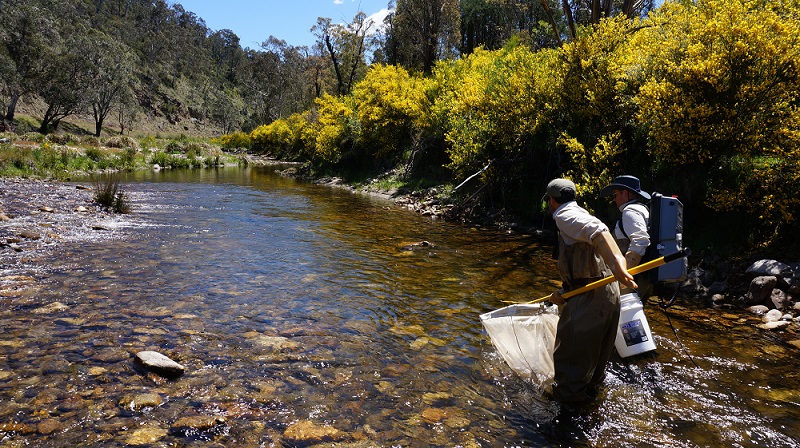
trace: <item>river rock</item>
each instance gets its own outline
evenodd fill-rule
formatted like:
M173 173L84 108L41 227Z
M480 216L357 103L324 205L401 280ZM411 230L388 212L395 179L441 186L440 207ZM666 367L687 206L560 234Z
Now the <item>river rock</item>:
M790 297L785 292L777 288L772 291L770 298L770 302L774 305L776 309L782 310L792 308L793 304Z
M148 426L141 427L135 430L127 437L126 442L129 445L152 445L168 435L168 430L154 425L146 425Z
M772 309L767 312L762 318L763 323L775 322L779 321L783 317L783 313L780 311L776 309Z
M764 305L755 305L747 308L747 311L759 316L763 315L769 311L768 307Z
M132 410L140 410L146 408L154 408L162 404L163 400L158 393L148 392L149 393L144 393L133 396L127 396L122 398L119 404L124 408Z
M786 321L782 321L768 322L763 324L755 325L759 328L766 330L778 330L783 329L789 326L793 322Z
M726 281L720 281L714 282L708 287L708 294L712 295L719 294L724 294L728 289L728 285Z
M758 276L751 281L748 292L745 296L745 303L748 305L754 305L765 304L770 297L777 283L777 278L773 276Z
M164 377L173 378L180 376L185 372L184 366L174 361L168 357L160 353L153 351L141 351L136 354L135 358L137 362L146 369Z
M792 268L788 265L775 260L767 259L761 260L754 263L747 269L745 273L754 277L763 276L771 276L787 278L791 278L793 274Z
M186 434L197 431L204 432L213 432L215 428L226 423L226 418L222 416L204 415L197 415L195 416L188 416L179 418L172 426L173 430L180 433Z
M287 442L293 445L300 445L304 446L332 442L340 442L348 439L348 434L329 425L319 425L306 419L292 424L286 428L283 435Z

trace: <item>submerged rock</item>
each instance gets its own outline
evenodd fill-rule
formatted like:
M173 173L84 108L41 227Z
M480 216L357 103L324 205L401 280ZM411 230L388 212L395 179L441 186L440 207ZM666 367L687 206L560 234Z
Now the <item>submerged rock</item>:
M348 434L331 426L325 425L320 425L307 420L294 423L287 427L283 435L285 439L291 443L304 445L313 444L317 444L325 442L342 442L349 438Z
M184 366L174 361L168 357L160 353L153 351L142 351L135 354L135 358L138 364L150 371L164 377L173 378L180 376L185 372Z

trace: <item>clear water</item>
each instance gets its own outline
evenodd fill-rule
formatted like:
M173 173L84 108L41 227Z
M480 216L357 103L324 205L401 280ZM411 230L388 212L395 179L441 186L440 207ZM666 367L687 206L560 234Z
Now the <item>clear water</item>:
M735 318L718 312L671 309L671 324L680 331L677 339L664 313L654 306L645 309L658 346L657 354L613 362L602 398L577 412L566 413L508 370L491 345L477 317L483 312L550 294L558 274L548 248L540 248L533 238L433 221L378 198L280 177L271 168L135 173L122 186L133 201L134 213L112 219L102 239L87 234L3 267L3 277L21 285L12 296L0 297L0 446L303 446L334 443L341 446L707 446L780 447L797 445L800 438L800 362L795 349ZM168 381L138 369L131 356L141 350L159 350L187 367L184 376Z

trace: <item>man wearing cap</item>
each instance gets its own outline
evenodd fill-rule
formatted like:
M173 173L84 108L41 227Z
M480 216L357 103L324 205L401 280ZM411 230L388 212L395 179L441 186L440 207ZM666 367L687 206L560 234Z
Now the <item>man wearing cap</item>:
M650 194L641 190L639 178L629 175L623 175L615 178L613 182L602 189L600 193L601 196L611 196L621 213L621 217L614 226L614 238L625 258L627 269L637 266L641 261L650 242L648 231L648 224L650 216L649 209L641 201L650 201ZM640 285L639 293L643 297L647 297L652 288L645 276L640 276L636 278ZM624 290L620 294L625 294L634 291Z
M619 286L616 281L565 300L559 292L553 293L550 300L561 307L554 352L555 381L552 393L556 399L566 402L578 402L586 400L602 383L605 377L605 367L613 350L620 311L619 300ZM576 190L574 183L566 179L554 179L548 184L544 198L559 231L559 244L558 267L565 292L581 287L612 274L619 282L628 287L637 288L634 279L625 268L625 260L605 224L575 202Z

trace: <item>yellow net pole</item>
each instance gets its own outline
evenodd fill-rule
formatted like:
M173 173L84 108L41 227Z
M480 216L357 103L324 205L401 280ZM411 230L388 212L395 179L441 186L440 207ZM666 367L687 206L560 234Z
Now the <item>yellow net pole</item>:
M663 265L677 259L688 256L692 253L689 248L681 250L633 267L628 270L631 275L635 275ZM617 280L611 275L600 280L596 281L574 290L562 294L562 297L566 299L583 293L599 287L607 285ZM549 295L535 300L526 303L539 303L547 300L552 296Z

